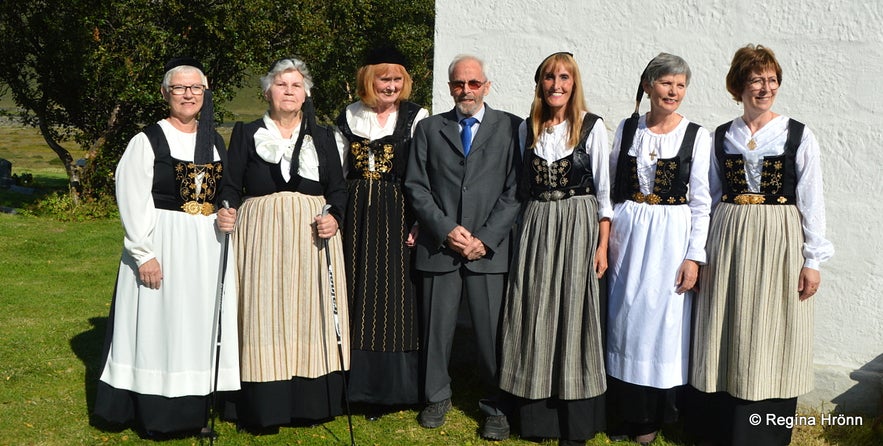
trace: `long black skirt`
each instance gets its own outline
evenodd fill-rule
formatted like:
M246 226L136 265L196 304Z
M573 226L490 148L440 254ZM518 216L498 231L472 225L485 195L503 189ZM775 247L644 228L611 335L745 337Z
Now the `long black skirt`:
M378 352L358 350L351 350L351 367L348 384L350 393L349 397L351 402L357 402L389 406L419 404L422 387L420 383L418 371L419 363L419 351L399 352Z
M782 423L767 423L768 417L794 417L797 409L797 397L782 399L771 399L752 401L736 398L725 392L705 393L689 387L687 409L685 413L687 431L698 441L710 441L720 445L782 446L790 444L793 430Z
M680 387L661 389L629 383L612 377L608 375L608 406L611 434L635 436L647 434L658 431L665 424L677 422L679 412L678 405L678 398Z
M581 441L590 440L606 428L606 410L605 394L595 397L576 400L562 400L554 397L535 400L526 399L508 395L512 409L514 428L522 438L533 439L546 439L553 438Z
M185 396L172 398L155 395L147 395L115 388L102 381L98 381L96 398L93 413L108 422L121 425L129 425L148 434L158 433L163 434L178 432L196 432L206 425L207 417L210 400L210 396Z
M225 418L237 421L240 426L255 428L263 428L286 425L310 425L330 420L343 413L344 393L343 378L339 371L313 379L296 377L286 381L256 382L242 382L242 387L238 394L232 407L228 406Z

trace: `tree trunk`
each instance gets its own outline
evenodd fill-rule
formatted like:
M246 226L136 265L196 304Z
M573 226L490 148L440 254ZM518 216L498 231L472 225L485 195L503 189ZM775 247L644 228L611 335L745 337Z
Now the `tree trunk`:
M75 166L73 158L70 152L53 139L50 131L44 120L39 119L39 127L41 134L49 147L54 151L62 162L69 179L69 186L71 197L74 204L79 204L80 183L79 172Z

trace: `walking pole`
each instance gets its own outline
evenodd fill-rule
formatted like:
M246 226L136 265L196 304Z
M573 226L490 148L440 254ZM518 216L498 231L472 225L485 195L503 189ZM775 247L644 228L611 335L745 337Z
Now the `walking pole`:
M218 435L215 431L215 422L216 414L214 413L216 401L216 397L219 375L219 365L221 342L222 317L223 311L222 309L228 256L228 249L230 233L225 233L224 242L222 249L222 260L219 284L218 307L218 318L217 333L215 345L215 358L213 387L210 399L210 404L207 408L206 412L207 418L206 423L207 425L200 430L201 443L203 438L208 438L212 446ZM227 200L223 200L222 204L225 209L231 209Z
M336 296L330 251L329 246L328 239L321 239L324 241L323 246L327 263L333 319L336 336L342 380L344 389L345 405L351 442L351 446L355 446L351 413L350 409L348 393L348 388L345 374L344 357ZM323 207L321 216L327 216L332 205L327 204Z

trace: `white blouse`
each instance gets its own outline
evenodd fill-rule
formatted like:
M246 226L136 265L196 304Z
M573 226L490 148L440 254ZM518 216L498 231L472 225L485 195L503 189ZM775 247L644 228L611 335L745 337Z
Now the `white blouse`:
M598 204L598 220L605 218L611 219L614 215L610 199L609 151L607 130L602 119L597 119L586 141L585 145L579 148L590 155L592 162L592 173ZM569 123L565 121L552 127L553 133L541 132L537 140L534 151L537 156L551 163L573 154L574 147L567 147L567 139L570 129ZM523 121L519 127L519 139L521 154L524 156L527 130L527 121Z
M270 163L278 164L284 181L290 181L290 170L293 151L299 136L300 126L294 129L290 138L284 138L275 122L265 113L263 120L266 128L261 128L254 134L256 152L262 159ZM314 181L319 181L319 161L316 147L310 135L305 135L299 154L298 173L301 177Z
M828 260L834 253L833 245L825 238L826 224L819 145L812 131L806 126L796 154L795 164L797 177L796 194L796 205L802 217L801 222L804 235L803 255L805 259L804 266L818 270L821 262ZM725 135L724 150L726 154L741 154L745 162L746 180L751 191L760 192L760 182L763 156L782 156L787 138L789 117L779 115L753 135L741 117L735 119ZM712 157L712 167L710 175L711 189L714 203L718 203L722 194L721 172L716 157ZM756 149L750 150L748 145L753 138Z
M688 203L691 213L691 231L686 258L702 263L706 260L705 246L710 222L711 199L708 174L710 159L711 135L706 129L700 127L697 132L693 147L690 177L688 181ZM628 154L636 157L640 192L647 194L653 193L656 173L657 160L675 158L678 154L690 120L684 117L672 131L664 134L657 134L648 129L646 123L646 114L640 116L632 145L628 150ZM622 120L616 130L610 162L610 168L614 177L617 170L623 128L626 120Z

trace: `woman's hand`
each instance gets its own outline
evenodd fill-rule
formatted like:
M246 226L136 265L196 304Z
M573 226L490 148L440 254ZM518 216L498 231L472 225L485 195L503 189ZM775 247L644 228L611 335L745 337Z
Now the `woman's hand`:
M225 233L230 233L234 230L237 212L235 208L221 208L217 213L217 223L219 230Z
M689 259L685 259L680 267L678 271L676 284L678 287L676 291L678 294L682 294L695 288L697 283L699 267L697 262Z
M596 250L594 262L594 270L598 279L602 278L608 268L607 245L600 245Z
M316 224L317 236L323 239L328 239L335 235L339 229L337 221L332 215L328 214L323 216L319 215L314 218Z
M415 248L416 244L419 233L419 226L416 224L412 226L412 227L405 242L406 246L410 248Z
M159 289L163 278L162 269L157 259L153 258L143 264L139 268L139 277L142 283L149 288L154 290Z
M799 275L798 284L799 299L802 301L806 300L813 296L818 290L820 283L820 271L811 268L803 267Z

